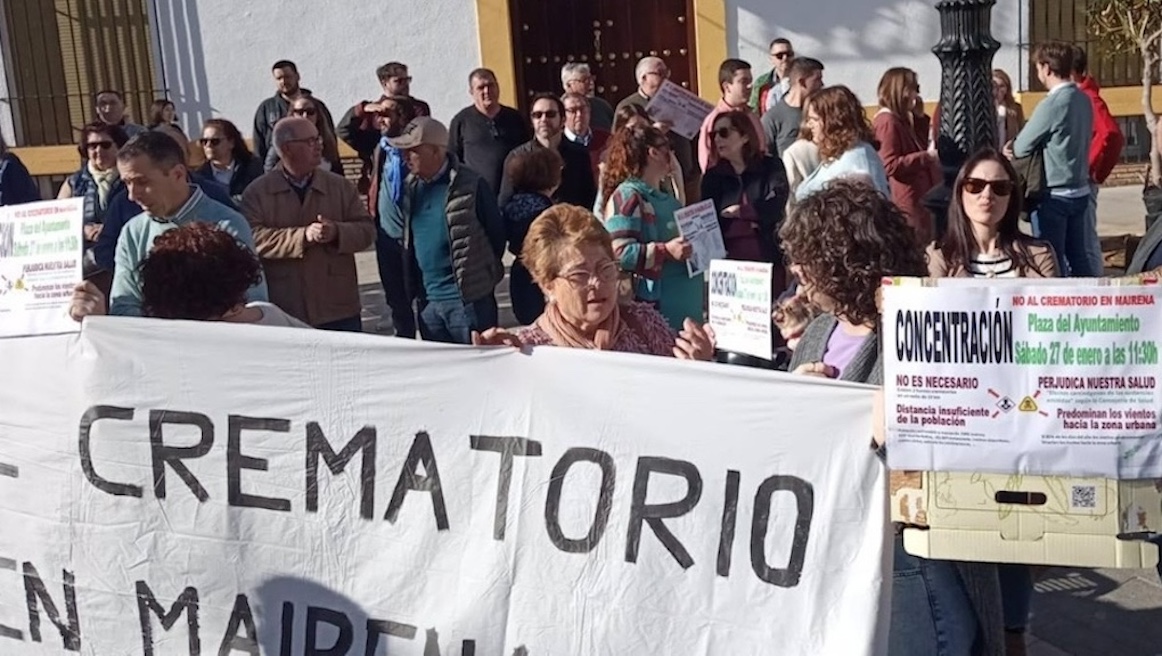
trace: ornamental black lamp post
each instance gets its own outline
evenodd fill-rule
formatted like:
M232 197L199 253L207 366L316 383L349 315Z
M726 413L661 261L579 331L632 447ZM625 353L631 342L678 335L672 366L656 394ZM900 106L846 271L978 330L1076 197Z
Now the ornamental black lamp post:
M991 82L993 57L1001 44L991 36L991 12L996 0L943 0L935 4L941 20L941 39L932 51L941 62L942 74L939 108L939 131L936 144L945 182L930 191L922 202L933 213L935 234L939 239L945 232L952 187L960 167L972 153L983 147L996 145L996 112Z

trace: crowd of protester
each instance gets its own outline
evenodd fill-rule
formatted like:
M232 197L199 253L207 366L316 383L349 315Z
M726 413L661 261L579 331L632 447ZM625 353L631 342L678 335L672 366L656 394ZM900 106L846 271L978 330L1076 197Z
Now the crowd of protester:
M569 63L561 71L562 90L532 95L526 115L502 104L497 75L482 67L466 76L471 103L444 124L412 92L408 68L394 61L376 69L381 95L352 105L336 125L325 103L301 85L295 64L280 60L271 68L276 90L255 112L250 145L230 119L208 119L196 139L205 163L194 169L171 102L159 100L146 127L129 122L119 91L97 93L94 122L81 128L79 169L60 186L59 198L84 198L85 281L76 289L71 310L74 318L104 314L360 331L364 322L354 255L372 246L397 337L481 345L545 345L710 360L721 357L705 320L706 284L685 267L693 252L674 219L678 209L704 198L714 202L729 258L773 264L775 351L788 355L792 373L880 385L883 377L878 291L884 276L1028 277L1099 276L1104 272L1096 229L1096 197L1124 142L1078 47L1043 43L1031 52L1039 79L1050 92L1026 120L1007 73L994 70L997 143L967 159L954 181L946 228L939 232L924 199L943 180L935 148L940 113L927 114L915 70L892 68L879 80L874 117L847 86L824 86L824 62L796 54L789 39L770 42L770 69L755 79L750 63L729 58L719 70L720 100L693 141L678 135L644 109L670 75L663 59L645 56L635 67L639 87L615 106L594 95L594 77L587 64ZM901 655L1022 654L1034 575L1030 567L926 560L906 554L896 525L889 653ZM0 142L0 204L39 199L26 168ZM1162 228L1153 227L1127 273L1162 269ZM508 280L517 328L500 327L496 296L506 250L514 259ZM353 148L361 164L357 183L344 178L338 141ZM883 432L875 430L870 448L884 456ZM1022 230L1021 215L1028 210L1032 229Z

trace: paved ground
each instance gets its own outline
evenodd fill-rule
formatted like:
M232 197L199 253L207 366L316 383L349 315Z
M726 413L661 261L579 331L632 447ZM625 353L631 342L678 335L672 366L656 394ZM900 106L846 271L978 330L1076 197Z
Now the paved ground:
M1079 570L1062 568L1049 570L1037 584L1030 640L1030 653L1034 656L1162 656L1162 585L1155 570ZM1101 193L1099 203L1099 231L1103 238L1143 234L1144 220L1140 186L1104 189ZM392 335L390 317L383 316L386 309L372 252L357 255L364 308L365 330ZM497 287L502 325L515 325L507 295L507 281Z

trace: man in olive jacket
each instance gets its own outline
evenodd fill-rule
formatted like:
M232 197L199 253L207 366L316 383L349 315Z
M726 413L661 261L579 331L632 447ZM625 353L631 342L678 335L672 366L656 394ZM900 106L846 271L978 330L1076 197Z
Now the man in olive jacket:
M253 231L256 251L266 271L270 301L294 317L317 328L357 332L362 330L361 309L355 255L369 247L377 237L374 222L354 186L341 176L318 168L322 155L322 141L312 121L297 116L278 121L273 131L273 142L280 155L280 163L248 186L242 196L242 211Z
M399 137L389 139L390 145L403 151L409 171L400 208L404 249L414 256L421 272L422 288L408 291L420 299L419 328L423 340L470 344L472 331L483 331L498 324L498 313L494 291L504 274L501 258L505 245L505 232L494 191L478 173L460 163L448 150L448 130L443 124L429 117L417 117L410 122Z

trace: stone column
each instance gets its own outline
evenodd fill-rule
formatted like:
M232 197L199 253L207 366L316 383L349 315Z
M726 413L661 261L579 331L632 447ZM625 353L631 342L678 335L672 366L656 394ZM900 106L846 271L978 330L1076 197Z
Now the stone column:
M972 153L983 147L996 145L996 112L991 83L993 57L1001 44L991 36L991 12L996 0L940 0L935 6L941 17L941 39L932 51L941 62L942 70L937 147L945 181L928 193L923 202L933 214L937 239L945 233L952 186L960 167Z

